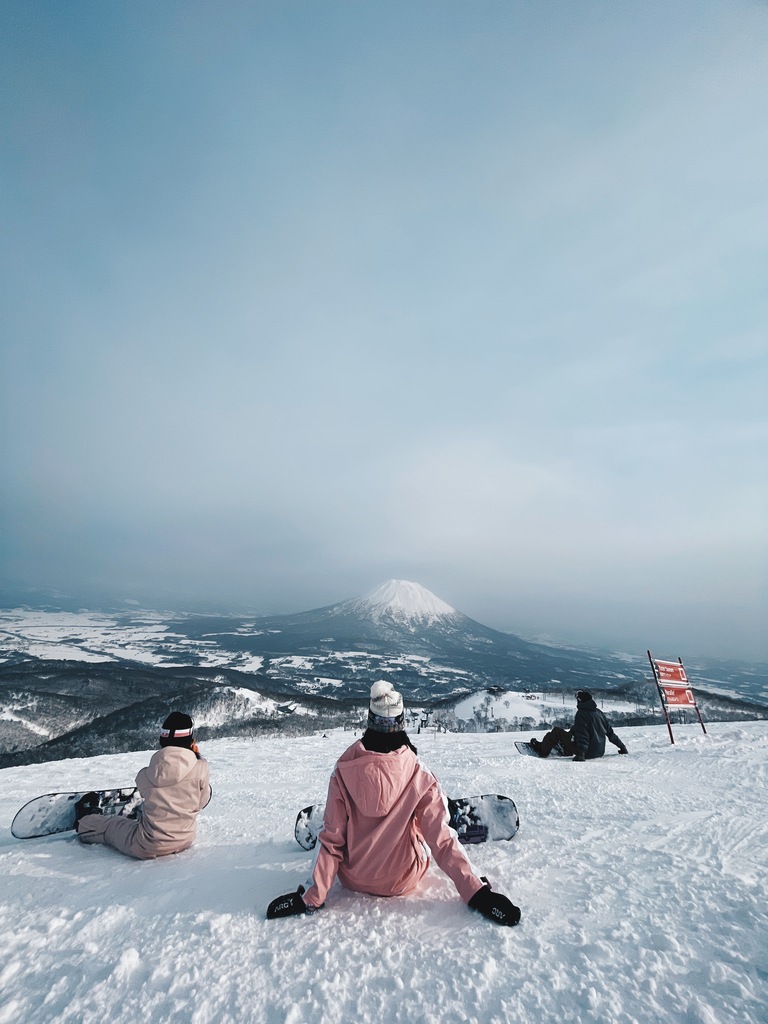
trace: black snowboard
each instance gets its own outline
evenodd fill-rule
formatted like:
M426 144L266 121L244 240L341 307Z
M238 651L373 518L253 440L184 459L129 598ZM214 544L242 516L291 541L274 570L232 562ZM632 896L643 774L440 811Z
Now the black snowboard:
M493 841L511 839L519 829L519 818L516 806L512 799L503 795L487 794L468 798L448 799L449 824L458 834L459 841L464 845ZM317 837L323 826L324 804L316 804L303 808L297 815L294 832L297 843L305 850L311 850L316 846Z
M539 759L540 755L531 746L529 742L521 741L515 741L515 746L519 752ZM548 759L565 758L572 758L572 756L564 754L561 748L556 745L548 756Z
M96 813L134 818L139 818L142 799L136 787L110 790L45 794L30 801L17 812L11 826L11 832L16 838L23 839L39 837L74 830L77 819L89 813Z

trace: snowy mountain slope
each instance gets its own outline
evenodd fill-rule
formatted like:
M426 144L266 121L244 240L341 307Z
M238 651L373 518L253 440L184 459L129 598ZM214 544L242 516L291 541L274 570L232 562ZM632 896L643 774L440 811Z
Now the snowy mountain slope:
M203 750L211 765L215 801L201 814L197 845L176 858L136 863L104 848L83 849L72 836L18 842L7 831L14 812L22 802L46 790L126 784L146 761L149 751L0 770L0 1023L136 1024L187 1020L195 1024L316 1024L378 1024L383 1020L423 1024L553 1021L619 1024L765 1024L768 991L768 723L750 724L676 727L673 747L663 726L622 730L631 755L584 763L538 761L515 754L511 735L419 735L420 754L452 794L497 790L515 797L522 827L513 841L472 848L475 867L522 906L523 920L517 929L499 929L462 906L448 880L433 866L420 890L409 899L376 899L334 889L325 910L310 918L265 922L267 901L305 880L311 859L291 839L292 819L300 805L322 796L333 762L352 738L349 733L293 739L211 741Z
M141 750L155 741L158 721L164 718L169 707L181 707L192 716L201 735L205 737L248 735L275 731L298 732L357 723L363 717L358 704L318 697L305 697L299 702L291 694L253 686L269 682L226 670L207 673L199 668L188 672L128 667L98 669L86 664L78 671L73 663L66 663L63 671L57 671L55 662L43 679L18 671L25 666L12 666L0 683L0 767L71 757L92 757L102 753ZM66 699L58 690L69 690Z
M515 720L531 718L535 721L554 722L567 721L570 725L575 709L574 695L556 694L527 694L505 691L499 692L494 690L475 693L457 703L453 710L456 717L467 722L481 716L493 722L500 719ZM615 698L598 696L599 706L613 722L617 715L637 713L637 703Z

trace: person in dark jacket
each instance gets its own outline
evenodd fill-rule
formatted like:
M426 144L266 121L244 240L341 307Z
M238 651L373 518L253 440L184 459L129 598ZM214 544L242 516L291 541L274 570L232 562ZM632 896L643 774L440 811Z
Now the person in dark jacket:
M627 748L615 733L603 712L598 708L589 691L579 691L576 695L577 709L572 727L568 730L555 726L540 741L534 738L530 741L531 748L541 757L547 758L557 745L565 756L573 756L574 761L583 761L604 756L606 738L618 748L620 754L628 754Z

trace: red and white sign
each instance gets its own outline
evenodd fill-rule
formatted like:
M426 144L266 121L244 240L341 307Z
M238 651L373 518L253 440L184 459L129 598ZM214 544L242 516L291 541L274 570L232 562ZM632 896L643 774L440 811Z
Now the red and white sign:
M688 680L683 665L679 662L662 661L654 659L654 663L660 683L664 683L683 684L688 685Z
M697 715L703 731L706 735L706 729L681 660L674 662L654 659L649 649L647 655L652 667L654 676L668 728L671 743L674 743L671 720L668 712L668 708L693 708Z
M686 686L672 685L661 683L661 689L664 696L664 701L667 706L673 706L677 707L686 706L697 707L692 690Z

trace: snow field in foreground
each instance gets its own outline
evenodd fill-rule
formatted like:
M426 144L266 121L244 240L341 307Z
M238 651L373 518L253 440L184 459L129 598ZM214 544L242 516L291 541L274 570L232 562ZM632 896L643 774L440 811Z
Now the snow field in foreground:
M466 908L435 866L414 896L386 901L334 888L325 910L311 917L267 922L263 913L270 899L304 882L312 860L291 837L298 808L323 797L333 762L354 737L347 731L309 738L211 741L202 750L210 761L215 800L200 816L197 844L181 855L151 862L133 862L106 848L82 848L72 835L20 842L9 835L12 816L25 801L44 792L128 785L152 752L72 760L0 770L0 1022L146 1022L330 1024L396 1022L599 1021L605 1024L764 1024L768 1019L768 723L709 724L706 737L698 725L676 726L673 747L663 726L619 730L631 753L591 762L539 761L516 754L513 734L414 735L423 762L434 770L450 796L499 791L514 798L522 824L514 840L469 848L474 867L523 908L518 928L500 929Z

